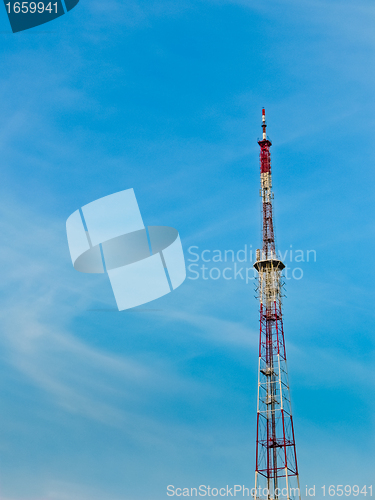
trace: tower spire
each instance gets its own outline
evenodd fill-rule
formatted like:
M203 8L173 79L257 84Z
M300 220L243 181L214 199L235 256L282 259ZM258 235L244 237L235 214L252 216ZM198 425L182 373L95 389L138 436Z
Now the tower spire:
M276 256L273 221L271 162L270 150L271 142L266 135L265 109L262 108L262 119L263 138L258 143L260 147L260 168L263 223L262 237L263 241L262 250L257 250L257 257L254 266L258 273L258 286L260 305L260 327L258 381L257 428L255 486L254 500L301 500L299 480L288 377L282 315L282 291L283 285L281 273L285 266Z
M263 213L263 254L264 258L270 258L275 255L275 247L273 223L272 204L273 195L272 190L271 162L270 147L272 144L266 135L266 127L265 110L263 107L262 112L262 120L263 138L258 143L260 147L260 164L261 186L261 190Z
M266 127L267 127L265 115L265 110L263 107L262 112L262 120L263 136L263 140L267 139L266 138Z

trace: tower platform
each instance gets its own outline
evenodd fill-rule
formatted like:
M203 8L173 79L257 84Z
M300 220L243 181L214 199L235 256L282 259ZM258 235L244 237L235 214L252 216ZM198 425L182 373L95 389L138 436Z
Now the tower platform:
M262 260L259 260L254 263L253 266L258 272L267 268L270 269L276 269L281 270L285 268L285 267L284 263L280 260L276 259L266 259Z

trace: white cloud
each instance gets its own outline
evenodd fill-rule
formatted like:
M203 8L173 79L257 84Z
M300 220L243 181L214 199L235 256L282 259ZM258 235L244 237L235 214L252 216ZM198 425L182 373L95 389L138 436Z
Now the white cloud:
M175 372L172 377L171 366L154 366L138 362L126 355L118 355L96 348L74 337L67 326L75 316L82 314L93 302L104 277L85 276L85 280L75 271L71 272L67 244L62 238L58 225L64 222L47 216L42 216L25 207L16 204L8 199L2 210L2 232L5 244L1 248L0 259L4 270L2 278L4 292L0 308L0 319L2 326L0 338L3 348L3 357L37 386L46 391L55 402L66 410L116 426L123 426L131 415L117 405L116 400L129 403L133 412L137 401L142 400L142 391L156 390L168 393L203 390L196 384L180 378Z

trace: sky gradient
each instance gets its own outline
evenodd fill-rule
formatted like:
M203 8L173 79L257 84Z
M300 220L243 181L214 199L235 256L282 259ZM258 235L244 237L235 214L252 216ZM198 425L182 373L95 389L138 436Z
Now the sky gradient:
M107 277L81 274L73 269L66 240L65 221L76 209L98 198L133 187L145 224L174 226L179 231L188 266L193 251L256 249L260 243L259 156L257 138L261 136L261 107L266 108L272 160L277 245L280 252L302 250L305 263L286 258L289 267L303 269L303 278L286 280L284 322L301 484L319 487L332 484L373 485L375 495L375 376L373 264L374 230L374 5L369 1L270 0L259 4L249 0L194 0L166 1L82 0L71 12L50 23L13 35L4 9L0 18L1 89L0 120L1 175L0 190L1 231L0 374L0 499L5 500L165 500L167 486L186 487L240 485L254 486L258 308L253 281L191 278L171 294L133 310L118 312ZM316 261L305 262L307 249L316 251ZM235 265L209 262L208 269Z

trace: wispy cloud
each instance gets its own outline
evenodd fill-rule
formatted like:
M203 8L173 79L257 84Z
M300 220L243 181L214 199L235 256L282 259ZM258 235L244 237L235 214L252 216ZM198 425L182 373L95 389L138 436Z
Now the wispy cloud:
M5 270L2 275L3 297L0 313L2 327L1 340L3 347L2 359L15 367L35 384L46 391L55 402L66 410L93 418L111 425L121 426L129 416L114 403L115 398L133 405L142 398L138 391L158 389L170 393L197 390L198 386L182 379L176 374L172 377L168 365L162 369L143 364L127 356L120 356L93 347L74 337L67 326L76 315L82 314L94 300L98 287L88 282L84 283L74 271L70 274L66 268L70 266L66 242L61 237L61 231L57 231L58 224L63 222L47 216L41 216L7 199L6 205L2 207L2 233L7 243L2 246L0 257Z

